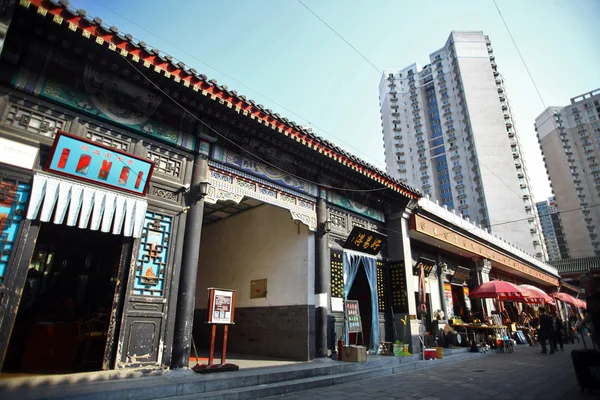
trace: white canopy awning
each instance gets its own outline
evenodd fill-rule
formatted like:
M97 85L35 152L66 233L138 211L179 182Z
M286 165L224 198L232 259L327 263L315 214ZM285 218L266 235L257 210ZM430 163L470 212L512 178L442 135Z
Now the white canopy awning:
M58 224L65 222L69 226L77 226L83 229L100 230L105 233L122 234L140 238L147 208L146 200L130 196L80 183L43 174L36 174L34 177L29 206L26 218L32 220L38 218L43 222L49 222L54 212L53 223Z

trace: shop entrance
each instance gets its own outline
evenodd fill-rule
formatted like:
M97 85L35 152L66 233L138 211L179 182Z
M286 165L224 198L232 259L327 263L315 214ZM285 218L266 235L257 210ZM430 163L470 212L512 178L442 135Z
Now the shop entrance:
M109 321L123 241L122 236L44 222L41 227L29 268L7 352L3 372L32 373L61 373L96 370L101 370L109 327Z
M455 285L451 285L452 291L452 296L454 316L459 317L465 322L470 320L470 312L468 308L465 300L465 296L463 286Z
M348 295L348 300L358 300L362 325L362 334L358 334L358 338L356 333L350 333L349 340L350 344L358 343L367 347L369 347L372 324L372 315L371 291L365 269L361 262L354 281Z

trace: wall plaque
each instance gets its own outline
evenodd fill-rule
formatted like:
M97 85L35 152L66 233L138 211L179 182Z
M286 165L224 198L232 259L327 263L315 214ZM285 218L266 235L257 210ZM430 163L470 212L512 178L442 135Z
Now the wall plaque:
M154 166L153 162L116 149L59 131L56 136L45 170L57 174L109 187L114 189L139 195L146 194Z
M261 279L259 280L253 280L251 281L250 296L251 299L262 298L266 298L267 296L267 279Z
M373 255L377 255L379 252L384 242L386 236L380 233L369 230L355 225L343 246L345 249L352 250Z

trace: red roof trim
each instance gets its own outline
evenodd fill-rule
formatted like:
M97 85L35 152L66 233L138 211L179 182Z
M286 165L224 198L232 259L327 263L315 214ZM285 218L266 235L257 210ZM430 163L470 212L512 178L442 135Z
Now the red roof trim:
M209 95L223 104L230 103L241 109L240 111L261 123L279 130L285 135L291 137L313 149L390 188L408 197L416 199L420 197L417 193L413 192L369 169L327 147L325 143L314 143L303 133L279 121L258 108L240 99L233 96L198 77L194 76L184 69L160 58L155 54L147 49L143 49L130 42L124 41L116 34L110 31L106 31L94 23L87 20L79 15L74 16L62 6L43 0L20 0L20 6L28 8L32 5L38 9L38 13L44 15L51 14L55 23L62 24L65 20L70 25L71 31L74 25L88 36L101 46L106 42L117 49L126 51L131 57L134 62L143 62L144 66L153 68L157 73L161 73L168 77L173 76L174 80L188 86L196 87L205 95Z

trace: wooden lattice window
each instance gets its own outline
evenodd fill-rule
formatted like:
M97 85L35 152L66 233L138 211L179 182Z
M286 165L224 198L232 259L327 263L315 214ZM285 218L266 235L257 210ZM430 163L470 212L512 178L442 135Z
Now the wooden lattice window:
M166 276L170 245L172 222L172 217L157 213L147 212L141 239L135 275L134 288L134 294L145 296L158 296L160 297L164 295L164 283Z
M41 135L50 138L54 138L56 134L59 130L64 130L65 125L65 121L55 117L45 112L15 104L11 104L9 112L6 119L6 123L11 126L32 133Z

